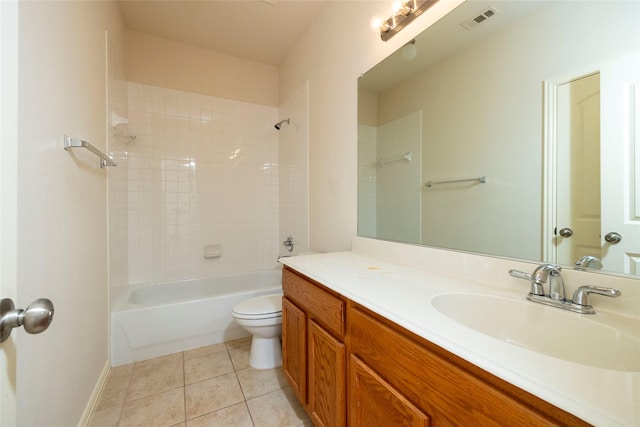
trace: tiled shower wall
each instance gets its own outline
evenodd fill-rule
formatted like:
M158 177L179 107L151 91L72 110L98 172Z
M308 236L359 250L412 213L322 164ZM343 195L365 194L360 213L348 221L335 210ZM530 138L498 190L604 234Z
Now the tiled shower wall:
M204 277L275 268L279 245L278 135L273 125L278 121L278 108L218 98L129 82L127 86L129 131L137 137L128 143L124 152L114 154L127 160L127 184L128 284L142 283ZM205 245L220 245L222 255L218 258L204 258L203 249Z

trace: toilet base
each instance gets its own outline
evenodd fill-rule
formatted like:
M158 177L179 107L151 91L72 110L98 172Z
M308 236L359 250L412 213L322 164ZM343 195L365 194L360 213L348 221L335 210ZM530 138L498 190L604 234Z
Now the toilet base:
M278 336L271 338L262 338L254 335L252 339L249 362L250 366L256 369L270 369L282 366L282 355L280 337Z

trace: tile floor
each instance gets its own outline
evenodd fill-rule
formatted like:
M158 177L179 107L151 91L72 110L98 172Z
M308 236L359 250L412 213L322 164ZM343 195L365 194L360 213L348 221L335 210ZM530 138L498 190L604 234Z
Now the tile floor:
M90 423L90 427L117 426L165 426L200 427L207 426L280 427L313 426L288 385L281 369L255 370L248 365L250 338L245 338L160 357L114 368L110 373Z

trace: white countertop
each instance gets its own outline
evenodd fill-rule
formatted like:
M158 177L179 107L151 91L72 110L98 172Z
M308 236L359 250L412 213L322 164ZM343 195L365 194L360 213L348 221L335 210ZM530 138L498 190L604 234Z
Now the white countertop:
M471 362L481 368L597 426L640 426L640 374L590 367L543 355L480 333L448 318L433 307L430 301L439 294L457 292L468 292L507 296L513 298L525 298L527 287L518 292L502 287L493 288L481 283L431 273L418 269L406 267L361 255L354 252L333 253L283 258L281 262L314 280L385 317L412 332ZM632 329L639 333L634 322Z

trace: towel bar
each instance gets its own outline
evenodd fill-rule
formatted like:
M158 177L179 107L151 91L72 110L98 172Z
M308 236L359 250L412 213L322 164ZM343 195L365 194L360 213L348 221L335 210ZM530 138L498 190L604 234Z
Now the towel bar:
M112 158L106 154L103 153L87 141L72 138L66 135L64 137L64 149L67 150L74 148L85 148L100 157L100 167L103 168L109 166L117 166L117 162Z

